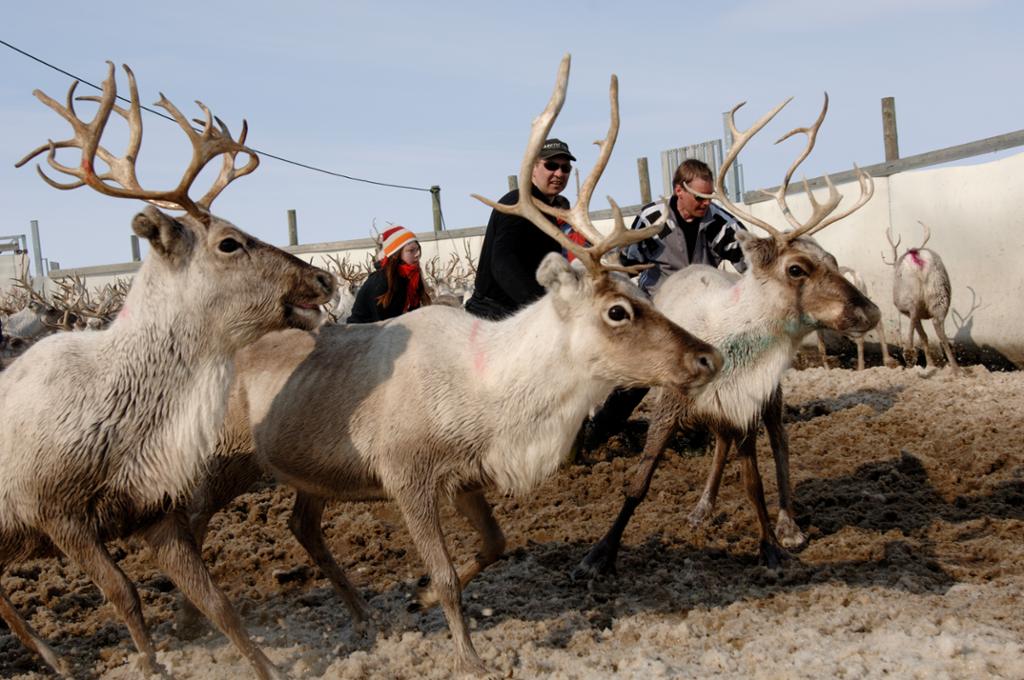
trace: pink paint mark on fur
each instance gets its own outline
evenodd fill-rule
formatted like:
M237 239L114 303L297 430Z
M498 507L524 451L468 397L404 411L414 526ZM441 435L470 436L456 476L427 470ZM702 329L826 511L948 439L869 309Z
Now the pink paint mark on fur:
M486 368L486 356L483 350L477 346L478 333L480 328L481 320L475 320L472 325L469 339L470 343L470 349L472 356L474 371L478 374L482 374Z
M131 314L129 310L129 306L126 304L124 304L121 309L118 313L116 318L121 319L126 319L130 318Z
M925 261L921 257L919 251L916 249L909 249L907 254L914 265L921 269L923 269L925 265Z
M730 294L730 299L731 303L735 304L739 302L741 296L742 290L740 286L737 284L732 287Z

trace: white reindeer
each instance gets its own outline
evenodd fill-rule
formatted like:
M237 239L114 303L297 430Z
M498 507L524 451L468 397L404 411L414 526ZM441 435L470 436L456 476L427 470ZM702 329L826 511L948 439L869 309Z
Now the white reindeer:
M919 337L925 353L927 367L933 367L935 363L921 320L931 319L939 342L954 373L959 372L959 365L945 332L944 325L951 301L951 286L949 276L939 255L933 249L924 248L930 237L930 230L923 222L919 221L924 230L924 239L919 247L908 249L902 256L896 257L901 236L893 243L891 226L886 231L886 237L892 249L892 262L886 262L883 254L883 262L894 267L893 292L893 302L899 312L909 318L908 338L904 351L905 362L909 367L916 364L917 356L914 340L915 330Z
M862 207L874 193L870 176L857 169L861 195L852 207L832 215L842 198L829 180L829 200L820 205L804 183L814 211L805 223L798 222L784 201L792 175L811 150L828 108L828 95L816 123L787 133L779 141L798 133L807 135L807 147L790 167L774 197L793 229L784 232L732 204L722 184L727 171L744 145L791 100L784 101L742 133L734 125L735 106L727 119L735 140L717 175L714 196L732 213L764 229L770 236L762 239L744 230L736 234L749 267L741 277L707 266L690 266L672 275L656 292L654 304L668 317L713 344L724 356L723 370L698 394L689 396L658 389L643 455L621 511L606 535L589 551L573 574L580 579L613 571L623 532L637 506L642 502L667 442L679 425L706 425L715 435L714 462L700 500L688 519L696 526L705 520L713 508L728 450L735 444L742 466L745 489L758 515L761 556L771 566L786 557L782 545L797 546L806 541L795 521L789 477L788 442L782 423L781 378L805 335L822 326L845 333L863 333L875 326L880 316L878 308L841 275L834 257L808 237ZM756 435L762 414L771 442L778 477L780 511L775 532L770 525L756 458Z
M239 490L239 476L257 474L250 457L254 450L261 467L299 490L290 526L316 562L344 596L357 620L365 617L365 607L324 545L319 521L326 499L360 500L391 498L398 506L429 574L431 591L421 593L420 605L441 604L454 639L458 670L486 673L470 639L461 608L461 587L502 554L506 541L482 492L487 487L508 494L525 494L551 475L566 458L585 415L618 385L659 385L686 394L708 381L721 366L719 354L665 318L630 281L601 263L600 256L614 248L653 235L662 225L635 232L626 229L614 201L615 229L606 237L595 230L588 217L589 199L610 155L618 130L617 81L611 83L612 123L596 164L571 211L557 211L537 203L525 190L514 207L483 200L496 209L525 217L575 255L584 267L573 267L558 253L549 254L538 268L537 279L548 290L542 298L502 322L479 319L462 310L436 304L377 324L323 327L316 335L290 331L270 335L238 354L236 383L218 448L221 474L207 480L191 507L201 531L211 513ZM481 535L483 547L477 558L457 571L452 563L439 519L439 506L451 498ZM532 167L564 101L569 69L569 55L562 60L553 97L534 123L518 178L522 187L530 187ZM589 249L572 242L540 210L562 217L594 243Z
M335 286L331 275L256 239L209 212L211 202L229 182L254 170L259 160L244 144L245 128L236 142L220 120L215 127L207 108L199 133L169 100L161 96L159 105L172 115L191 140L194 155L178 186L166 192L141 188L134 167L141 141L141 117L134 75L125 67L131 91L129 108L117 106L114 65L110 62L101 97L82 97L100 103L94 119L87 124L74 113L74 82L64 107L37 89L34 95L72 125L74 138L41 146L20 161L19 166L47 150L49 166L76 179L63 185L40 173L49 184L67 190L87 185L106 195L163 202L188 212L178 220L150 206L134 217L132 228L151 245L116 321L105 331L57 334L43 339L0 374L0 409L6 424L0 431L0 570L15 561L61 552L79 566L101 590L127 624L146 674L161 670L143 620L138 592L105 549L103 541L139 531L152 549L155 560L185 594L234 642L262 679L280 676L245 633L237 614L210 577L185 525L167 512L184 499L199 478L222 423L237 350L271 330L315 327ZM35 633L0 590L0 615L21 641L61 674L71 672L53 650ZM98 143L112 111L129 122L129 149L117 158ZM205 164L223 154L225 163L211 190L197 201L187 191ZM56 161L56 151L65 148L81 149L81 161L69 167ZM235 168L236 154L248 154L246 166ZM104 174L96 171L97 155L109 168Z

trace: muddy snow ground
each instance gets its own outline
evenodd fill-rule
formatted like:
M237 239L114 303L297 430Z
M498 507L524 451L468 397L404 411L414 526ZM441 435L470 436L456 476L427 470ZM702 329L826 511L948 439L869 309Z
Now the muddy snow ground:
M492 670L515 678L710 678L1024 678L1024 372L992 372L974 365L960 378L945 370L871 368L865 371L811 369L788 372L784 382L798 520L811 541L779 571L758 564L755 518L742 490L737 466L730 461L713 520L696 531L684 519L698 497L710 459L699 438L677 437L626 534L617 577L586 583L573 583L568 574L616 515L647 429L641 416L597 454L565 467L530 498L491 498L509 541L508 555L473 581L463 594L475 645ZM452 647L441 612L406 613L421 565L398 514L390 504L332 504L324 520L328 542L382 621L368 636L355 631L340 600L308 562L286 527L292 493L268 485L242 497L214 519L204 554L271 659L292 678L449 678ZM19 610L72 664L78 677L137 678L130 638L114 611L76 567L61 559L17 564L3 575L4 587ZM250 678L250 668L218 632L183 641L175 633L175 592L137 543L128 541L111 545L114 555L139 588L161 661L175 678ZM0 677L50 677L50 672L5 629L0 632ZM446 518L451 550L461 562L477 550L472 530L450 512ZM763 435L759 457L770 505L775 503L774 471Z

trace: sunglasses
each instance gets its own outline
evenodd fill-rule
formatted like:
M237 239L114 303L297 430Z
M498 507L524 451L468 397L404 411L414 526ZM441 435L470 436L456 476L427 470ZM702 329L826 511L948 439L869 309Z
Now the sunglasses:
M688 185L686 182L683 182L683 188L686 192L692 196L696 203L701 203L706 202L710 203L713 197L709 196L703 197L694 192Z
M566 174L570 173L572 169L571 163L565 162L560 163L552 160L548 160L543 163L545 169L552 172L559 170Z

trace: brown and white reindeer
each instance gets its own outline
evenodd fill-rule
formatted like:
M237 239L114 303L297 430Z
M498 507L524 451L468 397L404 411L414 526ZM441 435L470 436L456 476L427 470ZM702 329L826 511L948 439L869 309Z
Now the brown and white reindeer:
M129 107L118 106L114 66L110 62L100 97L80 98L99 102L94 118L85 123L75 111L74 82L63 106L38 90L33 94L73 127L72 139L44 144L18 162L18 167L46 151L50 167L75 179L61 184L37 169L46 182L61 190L87 186L112 197L143 199L187 212L178 219L149 206L133 218L133 231L150 242L150 251L135 277L120 314L107 330L88 333L60 333L39 341L0 375L0 410L6 421L0 432L0 571L15 561L63 553L87 574L125 620L147 674L161 670L146 628L138 592L108 553L103 541L140 532L161 569L231 639L262 679L280 676L245 633L231 604L211 579L185 525L170 510L190 493L211 453L223 421L236 351L272 330L315 327L334 288L333 276L249 235L209 212L210 204L231 181L256 169L258 158L244 143L245 127L237 142L200 102L205 118L198 130L162 95L158 105L171 114L191 141L194 155L177 187L167 190L143 189L134 171L143 132L137 89L132 71L125 67L131 92ZM71 673L58 654L41 639L0 591L0 615L19 639L61 674ZM113 112L128 120L129 138L126 154L117 158L99 143L109 119ZM205 165L223 155L223 166L211 189L197 201L188 196L190 187ZM81 160L68 167L57 161L58 149L80 149ZM244 167L234 165L239 152L249 157ZM97 156L107 169L97 170Z
M690 266L672 275L656 292L654 303L665 315L715 346L724 358L723 368L701 392L689 396L657 389L642 460L626 494L624 505L607 534L591 549L574 572L576 579L612 572L623 533L633 513L644 498L668 440L679 426L707 426L716 435L713 462L702 496L688 519L695 526L706 520L714 505L727 453L734 445L741 461L744 486L759 520L761 557L772 566L786 556L777 534L785 546L798 546L805 540L794 520L788 458L788 442L782 422L781 378L805 335L821 327L847 333L864 333L879 321L879 309L840 274L835 258L809 237L862 207L874 193L871 177L858 170L861 195L852 207L833 215L842 198L829 180L829 197L820 205L805 185L813 212L805 222L796 220L784 199L793 173L810 152L828 107L828 97L814 125L795 129L780 138L780 142L799 132L807 136L807 146L789 169L774 197L793 230L783 231L731 203L722 180L744 145L791 100L784 101L742 133L736 128L733 116L742 103L733 108L727 119L735 140L716 178L714 196L733 213L770 234L764 239L742 230L737 235L749 268L741 277L704 265ZM776 531L771 528L756 459L756 435L763 416L775 458L780 508Z
M935 363L921 320L930 318L940 345L953 372L959 372L959 366L945 331L944 324L951 302L951 286L949 276L939 255L933 249L924 248L930 238L930 230L924 223L919 221L924 230L924 239L919 247L909 249L897 258L897 249L902 237L893 242L891 227L886 230L886 237L892 249L892 262L886 262L883 254L883 262L893 267L893 302L899 312L909 318L908 338L904 351L904 357L907 367L916 365L917 353L914 341L915 330L919 337L925 353L927 367L933 367Z
M290 527L310 554L343 595L358 620L365 608L324 544L320 522L326 499L395 501L428 572L431 589L421 593L420 605L441 604L452 633L459 671L487 672L472 644L461 607L461 591L467 582L504 552L505 539L482 492L490 488L506 494L525 494L552 475L567 457L585 415L618 385L662 385L669 391L689 394L712 378L722 364L718 352L664 317L620 271L634 271L601 263L602 254L655 233L662 225L635 232L626 229L614 201L615 227L606 237L593 227L588 214L590 197L610 156L618 131L617 80L611 80L611 126L573 210L555 212L594 244L586 248L570 240L542 214L543 208L524 190L517 205L505 206L480 198L496 209L524 216L576 256L582 267L571 266L559 253L548 254L536 273L547 294L501 322L477 318L462 310L435 304L381 323L323 327L315 334L290 331L272 334L238 354L236 383L218 450L226 469L252 473L251 456L254 450L261 467L299 491ZM440 506L450 500L480 533L483 546L476 559L457 570L449 554L439 516ZM552 98L533 125L519 174L520 186L529 186L532 167L564 101L569 72L569 55L562 60ZM229 474L206 482L207 494L195 494L193 509L201 524L237 490L237 478Z

